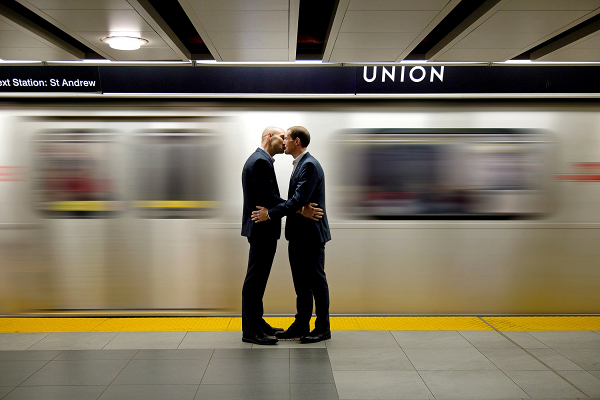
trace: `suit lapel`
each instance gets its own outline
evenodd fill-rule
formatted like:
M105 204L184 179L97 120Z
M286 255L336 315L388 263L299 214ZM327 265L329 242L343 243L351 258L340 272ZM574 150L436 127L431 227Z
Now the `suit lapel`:
M299 172L301 167L305 161L306 161L310 154L307 152L302 158L294 170L290 178L289 191L288 198L292 196L295 191L295 190L299 176Z

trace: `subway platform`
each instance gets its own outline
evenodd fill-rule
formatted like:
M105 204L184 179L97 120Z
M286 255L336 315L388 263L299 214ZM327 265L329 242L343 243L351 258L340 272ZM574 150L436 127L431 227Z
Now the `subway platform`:
M312 344L301 344L296 341L281 341L275 346L250 345L241 341L241 322L239 318L0 318L0 398L4 400L27 399L197 399L291 400L310 399L504 399L547 398L578 399L600 398L600 316L494 317L430 317L332 317L332 340ZM292 317L266 318L271 325L285 328L291 323Z

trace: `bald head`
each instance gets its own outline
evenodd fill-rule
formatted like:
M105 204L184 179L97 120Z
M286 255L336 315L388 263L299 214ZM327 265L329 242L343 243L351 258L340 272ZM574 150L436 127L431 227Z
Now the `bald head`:
M273 136L277 136L284 135L285 131L281 128L270 126L265 128L262 134L261 138L261 142L264 146L265 142L269 140L269 133Z
M263 148L272 156L279 154L284 152L283 139L285 132L283 129L273 126L269 126L263 131L261 139L261 147Z

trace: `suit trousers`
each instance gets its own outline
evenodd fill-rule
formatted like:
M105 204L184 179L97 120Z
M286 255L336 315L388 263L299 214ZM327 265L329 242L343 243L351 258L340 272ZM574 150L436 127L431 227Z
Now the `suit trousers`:
M247 272L242 291L242 329L245 334L258 333L266 323L263 319L263 298L276 250L277 244L277 239L270 239L254 240L248 239L250 244L248 267Z
M325 244L321 242L310 242L302 240L293 240L289 242L288 252L294 286L297 298L296 303L297 310L296 321L302 327L308 328L313 309L313 297L314 301L316 318L315 327L318 331L326 331L330 330L329 316L329 293L328 286L324 269L325 253Z

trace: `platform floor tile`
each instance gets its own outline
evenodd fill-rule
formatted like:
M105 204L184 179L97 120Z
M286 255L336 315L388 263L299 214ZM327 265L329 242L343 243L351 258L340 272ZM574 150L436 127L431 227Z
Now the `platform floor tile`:
M0 386L0 398L1 398L16 388L14 387L4 386Z
M503 331L502 334L517 344L517 345L527 349L532 348L548 348L548 346L536 339L527 332L521 331Z
M584 393L574 387L551 371L504 371L512 380L532 398L568 398L585 397Z
M545 364L550 368L557 371L572 370L582 370L582 368L555 350L548 348L543 349L527 349L530 353Z
M332 337L336 340L328 340L324 342L327 348L398 348L399 346L397 342L389 331L337 331L332 333Z
M49 334L27 349L30 350L86 350L101 349L105 347L113 338L117 336L117 332L59 332Z
M391 333L399 345L403 348L471 348L474 346L466 340L462 335L455 331L391 331Z
M241 342L241 332L187 332L178 347L180 349L199 349L236 348L251 348L252 344Z
M525 352L521 349L516 347L511 349L483 348L478 348L479 353L480 352L489 360L501 370L514 370L518 371L527 370L547 370L547 368L533 357Z
M599 377L589 372L585 371L565 371L560 374L563 376L581 390L585 393L592 398L600 398L600 381Z
M19 361L7 360L0 361L0 386L18 386L48 363L48 361L38 360L23 360Z
M130 360L76 360L74 361L50 361L25 381L21 386L34 386L57 385L71 386L74 385L109 385L127 364Z
M329 360L316 358L298 358L296 359L290 359L289 367L290 371L289 378L291 383L297 383L299 384L304 383L308 385L313 383L328 384L332 384L334 383L331 365Z
M131 360L118 375L112 384L117 385L145 384L174 385L187 385L200 384L203 375L209 362L208 358L203 359L173 359Z
M202 384L236 384L259 383L268 383L289 382L290 374L290 363L289 359L254 359L250 360L242 359L213 359L210 363L202 379Z
M436 399L462 399L466 398L475 399L499 399L504 398L513 399L530 397L515 382L505 375L502 371L497 370L495 371L421 371L419 373Z
M103 349L175 349L180 345L186 334L186 332L167 332L162 331L158 332L119 332Z
M335 382L340 399L430 399L434 397L423 380L416 371L334 371Z
M290 400L338 400L338 393L335 384L296 384L292 383L290 386Z
M561 348L593 348L600 349L600 335L593 332L585 331L530 331L529 334L549 347L554 348L560 347Z
M22 386L16 388L2 400L30 400L34 399L53 400L75 399L80 400L96 400L106 388L106 386L61 386L52 385L48 386L32 386L28 387Z
M407 356L410 361L418 371L425 370L429 371L436 370L477 370L481 371L488 370L496 371L498 368L480 352L474 348L469 348L430 349L406 348L404 350Z
M459 334L465 338L470 344L477 348L484 348L511 349L515 347L514 343L507 339L499 333L494 331L459 331Z
M334 371L354 370L363 371L415 371L414 367L402 349L398 348L358 348L354 349L342 348L330 348L328 349L331 366Z
M142 349L137 352L133 358L135 360L175 360L198 359L204 359L208 360L213 356L214 352L212 349L190 349L186 350L178 349Z
M34 350L30 351L22 350L18 350L16 351L0 351L0 361L4 361L11 360L15 361L34 360L42 360L49 361L53 359L63 352L59 350L48 351Z
M200 385L195 400L285 400L290 399L290 383L285 383L269 382L271 383L249 384L220 384Z
M153 384L151 385L111 385L101 395L98 400L162 400L166 399L189 400L193 400L198 390L199 385L169 385Z
M52 360L57 361L75 361L98 360L131 360L138 352L138 350L64 350ZM33 350L30 352L42 352Z
M591 349L587 348L563 348L557 347L555 350L563 356L567 358L571 361L576 364L580 367L587 370L600 370L600 349L595 348Z
M29 348L41 340L49 335L51 333L0 333L0 351L7 350L25 350Z

